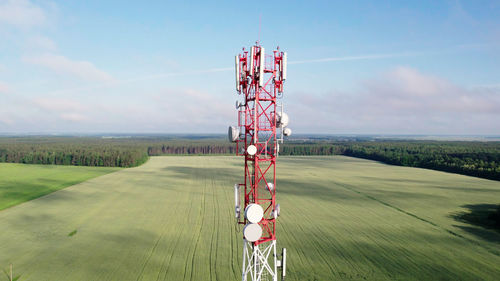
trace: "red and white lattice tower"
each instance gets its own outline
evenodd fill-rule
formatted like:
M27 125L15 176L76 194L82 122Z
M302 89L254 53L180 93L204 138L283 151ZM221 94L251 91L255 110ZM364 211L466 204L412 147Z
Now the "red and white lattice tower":
M291 135L291 131L288 127L288 117L283 111L283 106L277 102L283 95L283 85L286 78L286 67L287 57L285 52L281 52L278 48L267 55L265 49L257 43L247 51L243 48L243 53L237 56L235 61L236 75L236 91L242 98L236 102L238 125L229 127L229 140L236 143L237 156L243 156L245 160L244 171L244 183L235 184L235 213L238 224L244 225L243 232L243 252L242 281L248 281L278 280L278 269L281 269L281 275L283 280L286 272L286 248L279 257L276 251L276 223L280 212L280 208L276 201L276 161L279 151L279 144L283 142L283 136ZM243 209L241 204L243 200Z

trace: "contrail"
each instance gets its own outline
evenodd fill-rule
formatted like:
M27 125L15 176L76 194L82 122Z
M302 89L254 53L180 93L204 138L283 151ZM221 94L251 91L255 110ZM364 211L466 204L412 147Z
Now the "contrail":
M51 92L54 93L87 90L112 86L116 86L125 84L157 79L178 76L182 76L206 73L213 73L230 71L234 71L234 67L225 67L221 68L213 68L202 70L197 70L181 72L174 72L160 73L127 79L115 80L110 82L102 83L90 86L70 89L58 90ZM288 64L296 64L319 63L328 62L345 61L366 60L383 59L387 58L404 57L415 56L422 55L419 53L393 53L391 54L374 54L354 56L334 57L305 60L293 61L289 61Z
M338 61L366 60L379 59L398 57L403 57L420 55L417 53L394 53L392 54L376 54L355 56L335 57L306 60L294 61L289 61L288 64L297 64L316 63ZM175 76L180 76L197 74L204 73L210 73L230 71L234 71L234 67L226 67L222 68L214 68L203 70L199 70L183 72L163 73L128 79L118 81L117 84L127 83L148 80L168 77Z
M420 54L416 53L394 53L392 54L374 54L368 55L352 56L338 57L324 58L307 60L293 61L287 62L290 64L296 64L317 63L325 62L342 61L365 60L381 59L388 58L401 57L416 56Z

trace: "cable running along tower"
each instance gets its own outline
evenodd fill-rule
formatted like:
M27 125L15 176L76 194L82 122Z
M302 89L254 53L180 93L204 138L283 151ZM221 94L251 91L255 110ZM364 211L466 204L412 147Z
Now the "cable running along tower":
M278 256L276 248L276 225L280 212L280 207L276 200L276 161L283 138L291 134L291 129L287 127L288 123L288 117L283 111L283 105L277 101L283 97L283 85L286 79L287 71L287 54L277 49L267 54L258 41L248 52L244 47L242 53L235 58L236 90L241 97L236 103L237 115L237 126L230 126L228 134L229 140L236 143L236 155L244 157L244 172L243 183L235 184L234 188L235 196L235 215L237 223L243 225L243 252L242 281L251 281L278 280L278 270L281 270L281 279L284 280L286 272L286 248Z

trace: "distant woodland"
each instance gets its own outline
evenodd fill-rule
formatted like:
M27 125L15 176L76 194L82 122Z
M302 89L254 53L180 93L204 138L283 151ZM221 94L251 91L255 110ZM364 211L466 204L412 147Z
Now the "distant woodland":
M0 138L0 162L39 164L124 167L131 167L141 165L151 156L178 154L189 155L222 154L231 155L235 153L236 147L221 137L150 137L109 138L97 137L4 137ZM489 179L500 180L500 142L492 141L488 142L470 141L423 141L409 140L347 139L324 138L320 139L303 139L290 140L281 146L281 155L343 155L374 160L389 164L396 165L425 168L474 176Z
M35 164L46 164L65 165L88 166L125 167L131 167L140 165L147 161L148 158L147 151L137 143L129 142L110 141L105 139L95 138L59 137L23 137L21 138L0 138L0 162Z

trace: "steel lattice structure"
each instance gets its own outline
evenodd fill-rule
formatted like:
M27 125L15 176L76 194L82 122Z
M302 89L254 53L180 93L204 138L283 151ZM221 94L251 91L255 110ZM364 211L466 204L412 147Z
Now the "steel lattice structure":
M279 151L279 143L283 143L283 135L287 135L292 131L287 128L288 118L283 112L283 106L277 103L282 96L284 82L286 78L286 53L275 50L269 55L265 55L265 49L257 43L249 52L244 49L242 54L236 56L236 90L242 97L243 101L237 101L236 106L238 113L238 127L229 127L229 139L236 142L237 154L245 158L244 173L244 182L239 184L235 185L235 210L238 223L244 225L244 241L242 275L242 280L265 280L270 279L276 281L278 277L278 268L282 268L282 275L284 279L285 270L286 249L283 249L283 259L279 260L276 251L276 224L279 213L279 205L276 201L276 161ZM240 200L243 194L243 210L240 209ZM244 211L244 215L240 216L240 210Z

